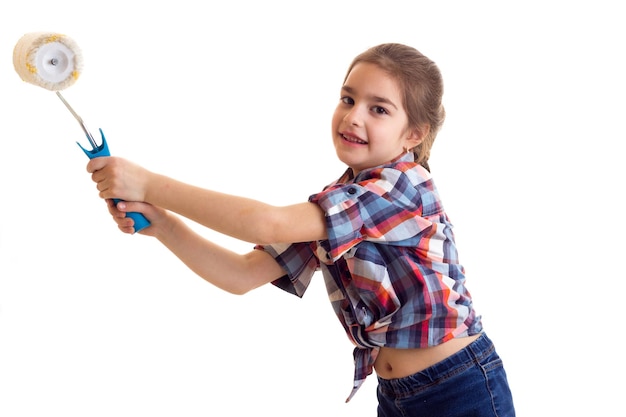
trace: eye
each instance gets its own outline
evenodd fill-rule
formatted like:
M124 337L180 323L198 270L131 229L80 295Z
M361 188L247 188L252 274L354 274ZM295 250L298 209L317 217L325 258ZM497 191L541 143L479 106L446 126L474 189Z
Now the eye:
M339 100L345 104L351 105L354 104L354 100L351 97L347 96L342 96Z
M378 106L374 106L372 109L374 113L382 115L386 114L390 114L389 113L384 107Z

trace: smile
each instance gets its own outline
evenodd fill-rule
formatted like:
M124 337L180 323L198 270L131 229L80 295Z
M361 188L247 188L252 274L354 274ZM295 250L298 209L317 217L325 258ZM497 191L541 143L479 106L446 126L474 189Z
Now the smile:
M358 144L367 144L367 142L363 140L356 137L345 135L347 134L341 134L342 138L348 142Z

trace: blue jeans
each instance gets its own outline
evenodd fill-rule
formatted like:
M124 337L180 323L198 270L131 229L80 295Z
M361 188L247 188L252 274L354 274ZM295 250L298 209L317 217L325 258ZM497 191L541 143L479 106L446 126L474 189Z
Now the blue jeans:
M386 380L379 377L377 393L378 399L378 417L394 417L398 416L427 417L515 417L512 397L503 365L491 340L483 333L480 337L465 348L442 361L424 370L403 378Z

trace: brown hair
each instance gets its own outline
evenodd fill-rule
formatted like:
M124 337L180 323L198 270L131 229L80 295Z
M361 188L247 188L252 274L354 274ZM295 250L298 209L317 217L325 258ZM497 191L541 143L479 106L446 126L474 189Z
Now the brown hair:
M419 145L412 149L415 161L429 170L428 160L435 138L445 119L445 110L442 103L443 89L443 80L438 67L434 62L414 48L399 43L385 43L371 48L356 56L348 68L344 82L355 65L362 62L375 64L396 79L403 94L404 107L408 117L410 129L417 129L422 133L426 133Z

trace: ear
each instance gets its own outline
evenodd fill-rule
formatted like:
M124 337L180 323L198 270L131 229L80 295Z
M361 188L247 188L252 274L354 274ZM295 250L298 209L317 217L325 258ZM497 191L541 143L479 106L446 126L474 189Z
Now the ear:
M407 149L411 149L421 144L424 139L429 133L430 129L430 125L424 125L420 127L412 129L409 134L406 140L407 145Z

